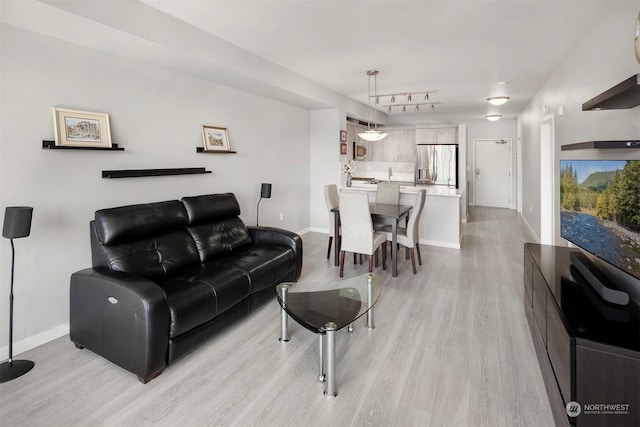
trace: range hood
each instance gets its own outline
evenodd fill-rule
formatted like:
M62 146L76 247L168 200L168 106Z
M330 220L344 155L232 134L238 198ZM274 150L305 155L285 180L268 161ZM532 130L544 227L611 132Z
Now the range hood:
M593 98L582 104L582 111L595 110L620 109L628 109L640 105L640 74L636 74Z

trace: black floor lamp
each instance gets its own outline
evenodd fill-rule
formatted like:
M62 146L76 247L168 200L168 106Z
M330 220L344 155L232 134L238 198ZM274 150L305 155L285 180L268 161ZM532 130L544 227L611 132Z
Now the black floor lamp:
M3 237L10 239L12 252L11 271L11 281L9 305L9 357L7 362L0 364L0 383L8 382L25 374L34 367L34 362L27 360L13 360L13 299L15 252L13 238L20 238L29 236L30 232L33 209L32 207L18 206L20 207L7 207L5 213L3 231Z
M261 186L261 191L260 198L257 205L257 213L256 226L260 225L259 224L259 208L262 198L270 198L271 194L272 184L268 183L262 183Z

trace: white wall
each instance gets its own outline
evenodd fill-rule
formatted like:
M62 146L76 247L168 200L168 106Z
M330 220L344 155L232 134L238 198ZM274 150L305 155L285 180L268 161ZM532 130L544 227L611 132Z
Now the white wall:
M68 332L69 278L71 273L91 265L88 224L96 209L126 204L177 199L184 196L234 191L239 201L244 222L255 225L256 208L261 182L273 183L272 199L262 200L260 223L300 231L309 228L309 151L310 119L307 110L136 61L130 61L4 25L1 29L0 174L0 209L14 205L29 205L34 207L31 237L16 240L16 268L14 354ZM110 113L112 140L125 148L124 152L42 150L40 141L53 138L52 110L54 106ZM214 173L205 175L101 180L101 170L203 166ZM0 359L7 355L8 329L7 302L10 272L10 244L5 238L0 243ZM201 128L203 124L228 127L231 147L237 154L196 154L195 148L202 145ZM282 211L285 221L278 221Z
M346 130L346 116L343 110L336 109L310 111L310 126L311 130L310 137L310 166L308 174L310 175L310 225L312 231L328 233L330 224L324 196L324 186L330 184L341 185L340 180L341 167L347 156L340 156L340 130Z
M581 111L581 104L635 74L640 73L640 65L636 60L633 48L633 33L639 5L628 2L611 2L608 13L600 17L555 71L548 81L519 117L518 131L522 140L523 186L523 216L536 233L541 236L540 204L541 198L559 199L559 159L640 159L640 150L611 149L597 150L561 151L561 145L597 140L640 139L640 107L623 110L595 111ZM554 119L554 146L555 159L551 167L556 170L553 195L540 191L540 123L551 113ZM559 213L556 208L554 217L555 231L554 241L557 245L566 243L559 236ZM636 292L640 296L640 285L637 281L629 280ZM558 114L560 105L565 110L563 115ZM548 106L549 114L543 112L543 106Z

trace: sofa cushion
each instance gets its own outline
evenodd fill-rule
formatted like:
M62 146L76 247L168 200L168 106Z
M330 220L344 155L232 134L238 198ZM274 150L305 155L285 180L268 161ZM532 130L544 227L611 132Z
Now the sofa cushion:
M202 262L206 262L221 255L228 254L242 247L251 243L251 237L243 221L239 218L240 208L233 193L226 193L188 197L184 197L182 201L188 215L189 225L188 229L191 234L196 245Z
M111 270L135 274L153 280L162 280L200 262L197 249L190 234L184 229L166 234L108 246L102 245L102 251Z
M201 223L225 219L240 216L240 207L234 194L232 193L223 193L221 194L215 194L187 197L181 199L188 215L189 225L195 225Z
M235 217L227 219L188 227L188 230L192 237L198 250L201 262L207 262L221 255L230 253L251 243L251 239L247 228L239 217Z
M180 279L171 280L161 285L166 295L170 313L170 337L173 338L205 323L226 311L247 297L249 293L249 278L244 271L232 268L211 268L207 266L201 266L196 269L197 274L193 273Z
M217 259L206 264L206 269L224 269L229 268L241 270L245 272L249 278L250 284L249 294L253 294L273 285L279 283L283 280L296 280L292 274L295 270L295 255L291 249L283 246L270 245L266 244L259 244L257 245L249 245L241 250L237 250L225 257Z
M188 221L187 213L183 205L178 200L153 203L132 205L99 210L95 214L95 227L99 239L104 245L109 245L167 233L171 231L183 228L187 225Z

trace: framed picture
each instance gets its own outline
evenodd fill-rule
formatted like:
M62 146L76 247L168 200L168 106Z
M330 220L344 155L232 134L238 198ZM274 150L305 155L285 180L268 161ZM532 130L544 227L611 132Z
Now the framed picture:
M366 147L361 145L357 145L356 147L355 158L358 160L362 160L366 159L367 153Z
M344 142L340 144L340 154L342 155L346 155L347 153L347 144Z
M55 142L56 146L94 147L101 148L110 148L112 147L108 114L73 110L54 107L53 110L54 120Z
M340 141L342 142L346 142L347 140L347 131L345 130L341 130L340 133Z
M203 125L203 137L204 151L230 151L230 147L227 129L225 128Z

